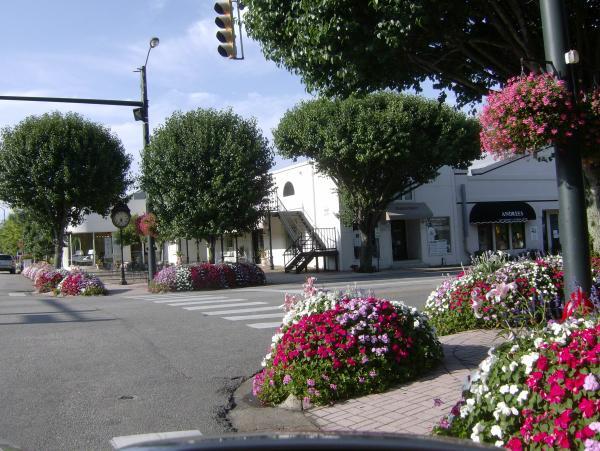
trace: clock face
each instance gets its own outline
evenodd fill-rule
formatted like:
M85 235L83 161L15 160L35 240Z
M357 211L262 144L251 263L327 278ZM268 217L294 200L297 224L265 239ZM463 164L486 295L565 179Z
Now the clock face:
M130 220L130 217L128 213L124 211L119 211L114 214L112 218L113 222L114 225L119 228L123 228L127 226Z

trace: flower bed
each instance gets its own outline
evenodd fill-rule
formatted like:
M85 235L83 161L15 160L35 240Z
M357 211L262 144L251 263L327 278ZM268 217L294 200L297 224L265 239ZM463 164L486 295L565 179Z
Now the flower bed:
M491 352L472 376L462 398L436 429L438 433L506 447L513 450L530 449L600 449L600 366L599 362L600 328L597 318L575 318L561 324L553 322L543 329L506 343Z
M307 296L300 300L286 294L285 306L287 310L282 327L274 337L271 350L263 362L264 369L254 377L253 392L264 404L279 404L292 394L303 401L304 405L330 403L336 400L382 391L395 384L409 380L434 367L442 359L442 348L425 316L401 303L372 297L363 297L358 293L329 293L315 290L311 279L306 287Z
M562 257L551 256L535 260L522 260L504 263L499 266L484 267L475 265L469 270L445 281L431 293L426 303L425 311L431 319L432 324L440 335L444 335L477 328L492 328L512 326L517 324L526 326L544 325L548 319L560 318L564 304L563 287ZM594 268L595 290L600 286L600 273Z
M34 281L34 285L38 292L42 293L52 291L57 295L61 294L64 296L69 295L73 296L80 295L102 295L106 294L106 290L101 280L97 277L78 269L74 269L70 271L62 269L56 269L52 266L44 262L32 264L23 270L22 275Z
M261 268L254 264L246 263L232 263L218 264L202 263L195 265L181 265L165 267L156 274L150 288L152 292L185 291L207 289L218 289L262 285L266 283L266 278Z

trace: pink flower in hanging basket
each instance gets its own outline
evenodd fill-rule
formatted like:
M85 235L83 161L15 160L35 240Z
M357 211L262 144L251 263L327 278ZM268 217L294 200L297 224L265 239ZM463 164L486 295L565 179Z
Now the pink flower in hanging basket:
M527 76L511 78L502 90L489 95L480 118L482 129L480 137L482 145L485 151L500 158L537 151L546 146L571 137L582 121L580 115L575 109L570 95L563 81L550 74L531 74Z
M137 232L145 236L151 236L157 239L158 235L157 224L157 220L156 216L152 213L146 213L140 216L139 216L136 222Z

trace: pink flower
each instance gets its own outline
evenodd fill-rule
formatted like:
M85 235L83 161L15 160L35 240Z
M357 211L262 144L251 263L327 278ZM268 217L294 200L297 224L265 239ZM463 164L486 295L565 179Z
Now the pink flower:
M312 379L307 379L307 381L306 382L309 387L314 387L315 385L315 381Z
M590 373L585 378L583 388L588 391L595 391L599 389L600 385L594 375Z
M283 379L283 383L284 385L288 385L292 380L291 376L289 375L285 375Z
M588 439L584 441L585 451L600 451L600 441L597 441L592 439Z

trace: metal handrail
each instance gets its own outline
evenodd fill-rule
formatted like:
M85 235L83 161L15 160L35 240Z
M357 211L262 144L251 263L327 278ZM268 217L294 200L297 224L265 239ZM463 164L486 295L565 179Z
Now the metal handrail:
M316 251L337 250L337 230L334 228L315 228L311 233L309 237L299 236L284 252L284 267L287 267L292 260L302 253L310 253Z

